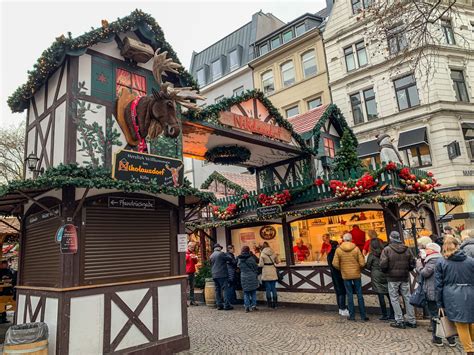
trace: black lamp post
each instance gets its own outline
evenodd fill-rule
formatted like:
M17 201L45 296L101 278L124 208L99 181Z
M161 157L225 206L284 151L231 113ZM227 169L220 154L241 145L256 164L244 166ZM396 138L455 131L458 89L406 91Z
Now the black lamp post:
M25 160L28 168L31 172L36 173L40 173L41 175L44 171L43 167L42 169L37 169L37 166L40 159L32 152L28 156Z

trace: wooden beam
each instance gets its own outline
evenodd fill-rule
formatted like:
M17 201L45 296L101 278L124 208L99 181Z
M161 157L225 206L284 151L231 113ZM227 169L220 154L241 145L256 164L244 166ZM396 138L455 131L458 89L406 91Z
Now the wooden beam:
M43 204L30 196L29 196L21 191L17 190L16 192L33 203L37 205L44 210L48 212L52 215L61 220L62 220L61 217Z
M73 221L79 211L81 210L86 197L87 197L88 193L90 189L88 186L85 190L83 195L72 216L72 219Z

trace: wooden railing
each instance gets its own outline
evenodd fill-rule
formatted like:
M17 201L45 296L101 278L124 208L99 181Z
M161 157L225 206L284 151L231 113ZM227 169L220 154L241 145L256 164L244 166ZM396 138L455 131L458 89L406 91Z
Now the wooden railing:
M309 188L294 195L289 205L293 205L332 198L333 195L329 187L325 185L318 186L314 185L314 179L310 178L302 181L288 182L285 184L278 184L262 188L259 192L255 191L248 192L249 198L241 202L239 210L239 214L253 212L262 205L258 201L258 195L261 193L268 195L281 192L286 189L291 191L301 187L311 185ZM362 168L358 168L343 172L333 173L322 177L325 181L334 180L346 181L350 179L359 179L367 170ZM384 170L379 177L379 186L388 184L395 188L402 189L404 186L400 183L398 174L393 172ZM230 196L217 200L216 205L221 206L227 206L232 203L237 203L242 197L242 195ZM427 173L420 169L410 168L410 171L417 176L424 178L428 177ZM376 165L376 170L380 169L380 166Z

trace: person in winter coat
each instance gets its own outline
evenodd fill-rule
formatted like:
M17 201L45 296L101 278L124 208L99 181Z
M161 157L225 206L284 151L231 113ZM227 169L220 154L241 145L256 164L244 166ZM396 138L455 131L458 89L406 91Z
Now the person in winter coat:
M227 254L232 260L227 262L228 277L227 294L230 304L236 304L237 301L236 296L235 287L236 289L236 278L237 260L234 254L234 246L232 245L228 245L227 248Z
M339 248L337 248L333 262L333 266L341 271L342 276L348 298L349 312L349 320L355 321L355 311L353 297L353 289L355 288L357 294L358 302L361 318L364 322L370 319L366 316L365 305L362 293L361 274L361 270L365 264L365 260L360 249L352 242L352 236L349 232L343 235L343 242Z
M366 240L366 233L362 230L360 229L358 225L354 225L350 233L352 236L352 240L355 245L362 251Z
M461 233L462 239L462 243L460 247L460 249L464 251L467 256L474 258L474 230L470 229L466 230Z
M216 243L214 246L214 251L210 257L211 269L212 277L214 281L215 285L216 305L218 310L232 310L233 308L230 303L227 292L226 292L228 284L228 274L227 263L234 260L226 253L222 252L222 246Z
M381 270L380 265L380 257L384 247L385 247L384 243L378 238L372 238L370 244L369 248L370 252L367 259L366 268L371 271L371 281L373 290L377 293L378 298L382 315L382 317L378 320L387 320L394 319L394 311L389 299L388 286L387 275ZM385 300L385 297L387 297L389 302L390 313L387 313L387 308Z
M407 327L416 328L415 309L409 302L411 296L409 282L410 272L415 268L415 261L413 257L410 253L407 246L403 245L401 240L400 235L397 231L392 231L389 236L390 242L389 246L385 247L380 258L380 266L382 271L387 273L388 289L391 302L395 315L395 322L390 324L391 327L404 329ZM406 311L406 323L404 320L403 314L399 299L400 295L403 297Z
M454 237L448 235L445 239L442 251L443 257L437 264L435 274L437 303L439 308L443 308L448 319L456 324L459 339L466 353L470 354L474 354L474 349L473 345L474 337L474 259L467 256L463 250L459 250L459 241Z
M427 307L429 311L431 318L432 339L432 343L437 346L443 346L443 342L442 339L436 336L436 322L435 318L438 317L438 313L439 311L436 300L436 294L435 271L437 262L442 258L441 249L437 243L428 243L425 247L426 255L424 259L422 258L417 259L416 266L416 270L422 279L423 285L423 289L427 303ZM456 342L453 336L447 339L450 346L456 346Z
M253 311L257 310L256 305L256 291L259 285L258 276L258 266L254 258L250 252L250 248L248 246L244 246L241 251L241 255L238 256L238 263L237 265L240 270L241 282L242 287L244 295L244 304L246 312Z
M364 244L364 248L363 246L362 252L364 256L368 255L370 251L370 246L371 242L373 239L377 239L382 243L384 242L380 239L375 231L376 230L368 230L367 233L369 237L369 238Z
M185 261L186 265L186 273L188 277L188 285L189 291L190 305L196 306L199 305L195 302L194 293L195 279L196 265L199 259L195 252L196 247L196 243L190 241L187 246Z
M339 315L349 317L349 311L346 305L346 292L344 284L344 280L342 278L341 272L333 266L333 261L335 254L336 250L339 246L339 242L332 240L330 241L331 249L328 254L327 259L331 274L333 285L336 295L337 303L339 310Z
M266 294L267 304L269 308L276 308L278 299L277 295L276 284L278 277L277 270L275 264L278 264L280 261L278 255L270 248L268 243L264 242L262 246L263 248L261 252L258 266L262 268L262 274L261 279L264 283Z

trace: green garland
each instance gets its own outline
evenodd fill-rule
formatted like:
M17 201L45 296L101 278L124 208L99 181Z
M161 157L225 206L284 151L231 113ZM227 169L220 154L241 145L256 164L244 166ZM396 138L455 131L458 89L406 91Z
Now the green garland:
M80 188L115 189L127 192L138 192L142 191L157 194L163 194L175 196L195 196L206 202L216 201L213 193L198 191L200 190L187 186L183 186L178 188L163 186L154 180L148 183L137 182L133 181L121 181L112 179L110 170L103 168L98 168L90 166L80 167L76 164L64 165L62 164L56 167L48 169L44 174L34 179L20 180L13 181L4 185L0 185L0 197L19 191L27 190L58 189L67 186L74 186Z
M43 52L34 65L32 70L28 71L28 79L26 83L18 88L8 99L8 104L13 112L21 112L27 108L29 100L63 62L67 54L71 53L73 54L78 53L82 50L107 39L111 38L114 34L136 30L140 26L144 26L147 31L151 31L154 35L154 39L158 46L164 51L168 51L168 57L172 58L174 62L180 63L177 55L169 43L165 40L164 33L154 18L138 9L136 9L128 16L120 18L109 24L104 24L102 27L94 29L74 39L69 31L67 38L63 34L55 40L50 47ZM189 86L195 88L199 88L192 76L185 69L179 69L180 81L182 86Z
M352 208L367 204L381 204L385 205L393 203L409 203L432 202L441 202L455 206L460 205L464 203L463 199L444 195L434 192L414 194L406 194L402 193L392 196L383 196L367 197L354 200L342 201L335 202L316 207L301 210L285 211L262 217L253 216L240 218L229 220L214 221L209 223L191 222L186 223L186 227L201 229L232 226L240 224L245 224L269 220L279 218L286 216L298 217L316 214L322 214L341 209Z
M279 126L290 131L292 136L305 152L314 153L312 149L306 145L305 140L298 134L294 130L290 122L284 119L268 98L261 91L256 89L257 90L248 90L241 95L227 98L225 98L217 103L209 106L200 111L188 111L186 118L191 121L198 121L210 123L215 125L222 126L218 119L220 112L229 110L234 105L254 98L260 100Z
M208 189L212 182L216 181L223 184L224 185L228 188L234 190L235 193L239 193L243 194L248 192L248 191L239 185L231 181L222 175L217 171L215 171L201 184L201 189Z
M209 149L205 154L205 158L206 160L215 164L228 165L233 165L240 164L246 162L250 158L251 154L250 150L244 147L233 145L227 145L223 146L219 146Z

